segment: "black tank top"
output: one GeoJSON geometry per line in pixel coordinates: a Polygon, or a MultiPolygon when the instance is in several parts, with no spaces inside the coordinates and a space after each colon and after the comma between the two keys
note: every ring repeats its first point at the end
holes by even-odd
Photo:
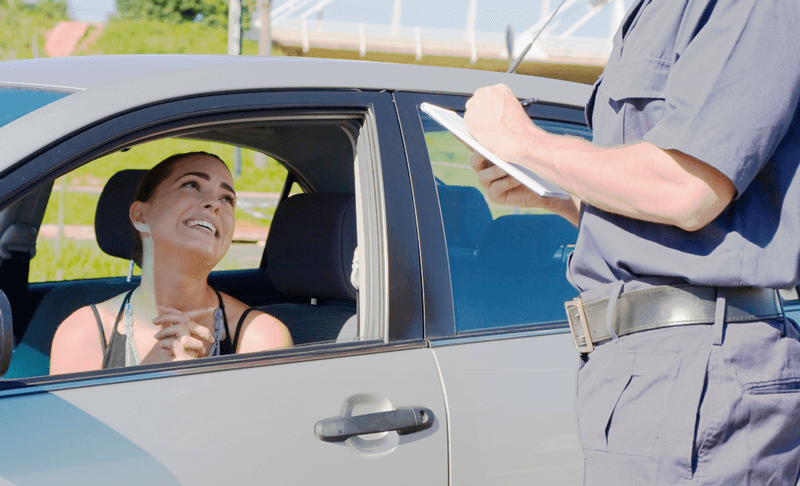
{"type": "MultiPolygon", "coordinates": [[[[125,342],[126,336],[118,331],[118,326],[123,316],[125,307],[129,300],[134,290],[130,290],[124,298],[112,329],[112,334],[110,342],[107,345],[104,330],[101,319],[95,304],[90,305],[96,319],[98,325],[102,346],[104,356],[102,368],[105,369],[125,367],[125,352],[125,342]]],[[[222,311],[226,335],[224,339],[220,342],[220,355],[234,354],[237,348],[241,327],[246,317],[255,308],[247,308],[242,314],[237,324],[233,341],[231,341],[227,318],[221,294],[215,289],[219,303],[219,307],[222,311]]]]}

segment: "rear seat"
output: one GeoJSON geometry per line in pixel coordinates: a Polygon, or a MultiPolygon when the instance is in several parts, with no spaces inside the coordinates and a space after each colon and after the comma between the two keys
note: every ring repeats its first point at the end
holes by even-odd
{"type": "Polygon", "coordinates": [[[295,345],[326,341],[335,341],[346,322],[356,314],[357,293],[350,280],[352,258],[356,243],[356,225],[354,196],[347,194],[309,193],[292,196],[279,205],[273,218],[265,250],[268,274],[273,285],[283,294],[299,303],[282,303],[265,306],[259,309],[278,318],[289,328],[295,345]]]}
{"type": "Polygon", "coordinates": [[[478,249],[477,258],[472,262],[459,266],[451,259],[455,313],[457,330],[464,331],[521,324],[564,320],[563,302],[573,297],[576,292],[566,279],[566,260],[577,239],[577,229],[561,217],[551,214],[503,215],[490,224],[478,249]]]}
{"type": "MultiPolygon", "coordinates": [[[[5,376],[6,379],[46,375],[49,373],[49,361],[52,339],[59,324],[74,311],[89,304],[103,301],[133,288],[137,284],[116,279],[103,281],[77,281],[60,284],[45,294],[33,315],[25,332],[14,351],[10,367],[5,376]]],[[[128,218],[128,209],[133,199],[140,180],[146,171],[142,170],[123,170],[112,176],[104,188],[99,199],[95,217],[95,231],[98,244],[103,251],[112,256],[129,259],[133,248],[132,227],[128,218]]]]}

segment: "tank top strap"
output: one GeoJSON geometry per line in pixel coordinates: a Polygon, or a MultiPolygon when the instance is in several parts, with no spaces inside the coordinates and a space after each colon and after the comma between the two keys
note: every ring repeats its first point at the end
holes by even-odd
{"type": "Polygon", "coordinates": [[[245,310],[238,321],[235,332],[234,338],[232,344],[233,353],[235,353],[238,348],[238,344],[240,335],[240,332],[246,318],[249,313],[257,309],[250,307],[245,310]]]}
{"type": "MultiPolygon", "coordinates": [[[[115,346],[117,346],[116,339],[118,333],[117,330],[119,324],[122,319],[125,309],[135,289],[131,289],[125,296],[121,305],[113,326],[111,330],[111,338],[107,346],[105,344],[105,335],[99,316],[95,310],[95,314],[98,319],[98,323],[100,326],[100,331],[103,338],[104,346],[103,345],[104,350],[103,369],[106,369],[109,365],[115,346]]],[[[121,365],[117,363],[114,363],[115,368],[121,365]]]]}
{"type": "Polygon", "coordinates": [[[98,327],[101,344],[104,357],[107,350],[107,345],[106,338],[102,322],[99,313],[95,304],[90,304],[90,307],[95,317],[98,327]]]}

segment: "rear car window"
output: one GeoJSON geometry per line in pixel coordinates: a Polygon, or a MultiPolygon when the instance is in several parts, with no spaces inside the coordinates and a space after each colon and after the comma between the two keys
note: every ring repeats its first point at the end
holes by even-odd
{"type": "Polygon", "coordinates": [[[0,88],[0,127],[35,110],[60,99],[71,93],[54,91],[20,88],[0,88]]]}
{"type": "MultiPolygon", "coordinates": [[[[469,164],[470,150],[424,112],[419,112],[440,202],[450,267],[456,329],[459,334],[513,326],[554,323],[565,319],[563,303],[577,294],[566,278],[566,262],[575,245],[578,231],[567,221],[545,210],[534,208],[519,208],[491,202],[469,164]]],[[[591,138],[591,133],[586,126],[547,120],[534,120],[539,127],[552,133],[591,138]]]]}

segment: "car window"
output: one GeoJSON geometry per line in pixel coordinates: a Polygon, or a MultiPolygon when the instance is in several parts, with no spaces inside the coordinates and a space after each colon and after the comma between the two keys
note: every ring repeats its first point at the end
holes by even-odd
{"type": "MultiPolygon", "coordinates": [[[[470,150],[429,116],[420,112],[427,147],[437,188],[445,234],[452,285],[456,330],[460,333],[511,326],[539,324],[565,320],[563,302],[574,297],[575,291],[566,278],[566,263],[577,239],[577,229],[561,218],[545,210],[513,207],[490,201],[469,164],[470,150]]],[[[561,122],[537,120],[536,124],[547,131],[590,138],[590,131],[584,127],[561,122]]]]}
{"type": "MultiPolygon", "coordinates": [[[[138,269],[127,279],[131,243],[127,203],[106,205],[102,201],[138,184],[141,173],[172,154],[201,151],[219,155],[232,169],[238,203],[233,245],[207,280],[212,288],[242,302],[233,304],[234,316],[241,316],[248,306],[280,320],[291,334],[293,346],[270,349],[267,357],[330,355],[332,349],[348,350],[352,345],[375,347],[397,337],[389,332],[387,311],[386,221],[382,180],[382,156],[395,161],[400,127],[378,129],[374,109],[391,122],[395,115],[389,94],[333,93],[325,98],[354,100],[358,108],[320,110],[318,101],[306,101],[307,94],[267,94],[223,98],[223,102],[257,103],[262,108],[257,117],[237,112],[218,115],[219,102],[203,97],[191,107],[196,111],[207,105],[215,116],[211,119],[192,114],[176,124],[172,106],[143,108],[152,117],[137,113],[100,124],[14,168],[10,174],[20,181],[19,171],[41,170],[25,195],[2,208],[0,222],[14,229],[14,263],[20,262],[35,241],[36,255],[31,259],[29,277],[17,294],[8,296],[15,313],[14,350],[6,379],[36,379],[49,373],[53,339],[60,324],[79,308],[90,317],[85,321],[104,326],[107,339],[124,331],[124,321],[114,328],[114,318],[124,306],[124,297],[139,284],[138,269]],[[274,116],[262,107],[290,99],[299,106],[288,115],[284,109],[274,116]],[[105,208],[97,214],[122,215],[121,223],[94,217],[98,205],[105,208]],[[235,146],[242,147],[241,172],[232,154],[235,146]],[[93,318],[89,305],[95,303],[104,317],[93,318]],[[269,155],[265,164],[256,160],[255,152],[269,155]],[[112,181],[128,178],[126,184],[114,185],[112,181]],[[379,133],[387,148],[378,146],[379,133]]],[[[168,365],[206,371],[224,357],[184,361],[168,365]]],[[[248,356],[236,356],[233,362],[249,367],[265,361],[263,352],[248,356]]],[[[227,322],[230,338],[239,321],[227,322]]],[[[168,225],[171,217],[168,208],[161,204],[168,225]]],[[[101,333],[90,332],[93,344],[101,333]]],[[[126,367],[124,374],[140,372],[126,367]]],[[[208,180],[208,172],[196,173],[208,180]]]]}
{"type": "MultiPolygon", "coordinates": [[[[37,240],[35,257],[31,260],[29,282],[61,281],[126,276],[130,268],[129,262],[107,255],[98,247],[94,229],[96,208],[102,189],[113,174],[123,169],[147,169],[174,153],[203,151],[218,155],[227,163],[234,177],[237,192],[236,227],[230,251],[216,267],[215,271],[258,269],[272,218],[288,171],[275,160],[251,150],[239,150],[240,155],[236,157],[236,147],[226,144],[176,139],[163,139],[111,154],[83,166],[57,179],[54,184],[37,240]]],[[[138,267],[133,267],[133,274],[138,275],[138,267]]]]}
{"type": "Polygon", "coordinates": [[[0,127],[33,111],[68,95],[70,93],[35,89],[9,88],[0,88],[0,127]]]}

